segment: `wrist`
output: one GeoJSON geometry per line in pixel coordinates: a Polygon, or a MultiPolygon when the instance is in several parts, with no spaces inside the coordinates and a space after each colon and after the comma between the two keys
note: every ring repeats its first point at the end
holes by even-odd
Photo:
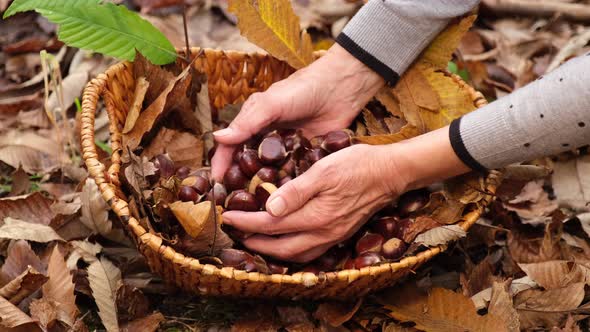
{"type": "Polygon", "coordinates": [[[462,162],[452,148],[449,137],[449,126],[394,144],[388,146],[390,151],[389,155],[397,170],[398,175],[404,191],[412,190],[424,187],[436,182],[469,172],[472,170],[462,162]]]}

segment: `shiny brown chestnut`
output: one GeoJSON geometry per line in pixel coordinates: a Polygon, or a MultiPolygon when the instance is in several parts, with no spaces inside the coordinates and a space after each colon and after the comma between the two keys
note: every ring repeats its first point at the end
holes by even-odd
{"type": "Polygon", "coordinates": [[[349,147],[352,143],[352,133],[348,130],[335,130],[337,131],[332,131],[326,134],[323,141],[321,145],[322,149],[323,149],[331,153],[335,152],[344,148],[349,147]]]}
{"type": "Polygon", "coordinates": [[[190,168],[186,166],[180,166],[176,171],[176,176],[181,180],[182,180],[188,177],[191,172],[190,168]]]}
{"type": "Polygon", "coordinates": [[[263,167],[255,174],[264,182],[276,183],[275,182],[278,177],[278,173],[276,169],[271,167],[263,167]]]}
{"type": "Polygon", "coordinates": [[[429,201],[429,195],[428,191],[421,189],[410,191],[400,196],[397,206],[401,216],[407,216],[414,212],[424,208],[429,201]]]}
{"type": "Polygon", "coordinates": [[[367,233],[361,237],[357,242],[355,248],[358,255],[370,252],[374,252],[378,253],[381,252],[382,246],[384,239],[380,234],[372,233],[367,233]]]}
{"type": "Polygon", "coordinates": [[[259,206],[264,210],[265,208],[266,203],[268,199],[273,192],[277,190],[277,188],[274,184],[266,182],[257,186],[256,190],[255,191],[255,196],[259,206]]]}
{"type": "Polygon", "coordinates": [[[191,188],[195,189],[201,196],[209,191],[211,187],[209,181],[201,176],[193,175],[184,179],[181,183],[181,185],[193,187],[191,188]]]}
{"type": "Polygon", "coordinates": [[[375,233],[379,234],[385,238],[386,240],[394,237],[399,233],[398,229],[399,217],[397,216],[390,216],[386,217],[382,217],[372,222],[370,225],[371,230],[375,233]]]}
{"type": "Polygon", "coordinates": [[[161,178],[166,179],[170,178],[175,172],[175,167],[174,163],[168,156],[164,154],[161,154],[156,156],[154,162],[153,162],[155,167],[158,171],[160,175],[161,178]]]}
{"type": "Polygon", "coordinates": [[[391,238],[383,244],[381,253],[384,258],[389,259],[397,259],[401,257],[406,251],[407,247],[406,243],[400,239],[396,238],[391,238]]]}
{"type": "Polygon", "coordinates": [[[238,190],[232,192],[227,198],[225,204],[226,209],[231,210],[247,211],[250,212],[259,210],[259,206],[257,201],[254,195],[250,193],[245,190],[238,190]]]}
{"type": "Polygon", "coordinates": [[[186,202],[195,202],[199,201],[201,196],[199,195],[195,189],[189,186],[181,186],[179,190],[178,197],[181,201],[186,202]]]}
{"type": "Polygon", "coordinates": [[[312,165],[328,155],[328,152],[320,148],[313,148],[315,149],[308,150],[305,155],[306,162],[307,160],[311,166],[312,165]]]}
{"type": "Polygon", "coordinates": [[[377,253],[373,252],[368,252],[358,256],[355,260],[355,268],[358,269],[374,265],[379,263],[383,261],[382,257],[377,253]]]}
{"type": "Polygon", "coordinates": [[[248,183],[248,179],[240,169],[239,165],[234,164],[228,169],[224,176],[224,184],[227,190],[232,191],[242,189],[244,189],[247,183],[248,183]]]}
{"type": "Polygon", "coordinates": [[[258,157],[258,153],[252,149],[245,149],[241,155],[239,161],[240,170],[248,177],[251,177],[259,171],[263,166],[258,157]]]}
{"type": "Polygon", "coordinates": [[[258,147],[258,156],[261,162],[266,165],[278,165],[283,162],[287,155],[287,153],[282,139],[279,134],[272,135],[268,134],[262,141],[258,147]]]}

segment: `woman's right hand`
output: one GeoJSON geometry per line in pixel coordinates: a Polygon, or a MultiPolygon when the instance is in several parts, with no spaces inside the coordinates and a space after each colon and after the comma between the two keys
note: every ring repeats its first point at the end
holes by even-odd
{"type": "Polygon", "coordinates": [[[279,128],[294,128],[301,129],[304,135],[308,137],[324,134],[330,131],[348,127],[363,107],[384,84],[384,80],[377,74],[336,43],[325,55],[307,67],[296,72],[286,79],[273,84],[266,92],[252,94],[243,105],[241,111],[228,127],[214,133],[218,146],[212,161],[212,175],[215,180],[221,181],[225,172],[229,168],[235,147],[258,133],[279,128]]]}

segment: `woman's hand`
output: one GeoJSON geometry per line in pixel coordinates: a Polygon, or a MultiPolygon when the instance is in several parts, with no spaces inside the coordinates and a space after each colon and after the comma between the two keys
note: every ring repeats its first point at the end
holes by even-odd
{"type": "Polygon", "coordinates": [[[286,79],[273,84],[266,92],[252,94],[244,104],[239,114],[227,128],[214,133],[215,140],[219,143],[212,161],[212,176],[219,182],[231,163],[231,157],[236,145],[243,143],[252,136],[262,132],[278,128],[301,128],[305,136],[310,137],[347,127],[370,99],[384,84],[383,79],[336,43],[325,55],[307,67],[298,71],[286,79]]]}
{"type": "Polygon", "coordinates": [[[299,262],[307,262],[319,256],[332,246],[351,236],[375,213],[389,203],[399,194],[405,190],[406,182],[393,158],[392,146],[355,145],[330,155],[317,162],[305,173],[284,185],[271,195],[266,205],[268,212],[250,212],[230,211],[223,214],[223,222],[249,233],[258,233],[245,240],[243,244],[251,250],[280,259],[299,262]]]}

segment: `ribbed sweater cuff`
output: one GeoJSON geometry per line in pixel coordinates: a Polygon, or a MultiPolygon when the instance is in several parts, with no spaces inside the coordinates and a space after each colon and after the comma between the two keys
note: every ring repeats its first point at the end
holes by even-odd
{"type": "Polygon", "coordinates": [[[392,10],[381,0],[369,0],[359,11],[346,26],[336,40],[342,47],[346,49],[354,56],[383,77],[389,85],[395,85],[399,78],[430,42],[449,22],[445,19],[426,19],[422,17],[413,17],[405,16],[392,10]]]}

